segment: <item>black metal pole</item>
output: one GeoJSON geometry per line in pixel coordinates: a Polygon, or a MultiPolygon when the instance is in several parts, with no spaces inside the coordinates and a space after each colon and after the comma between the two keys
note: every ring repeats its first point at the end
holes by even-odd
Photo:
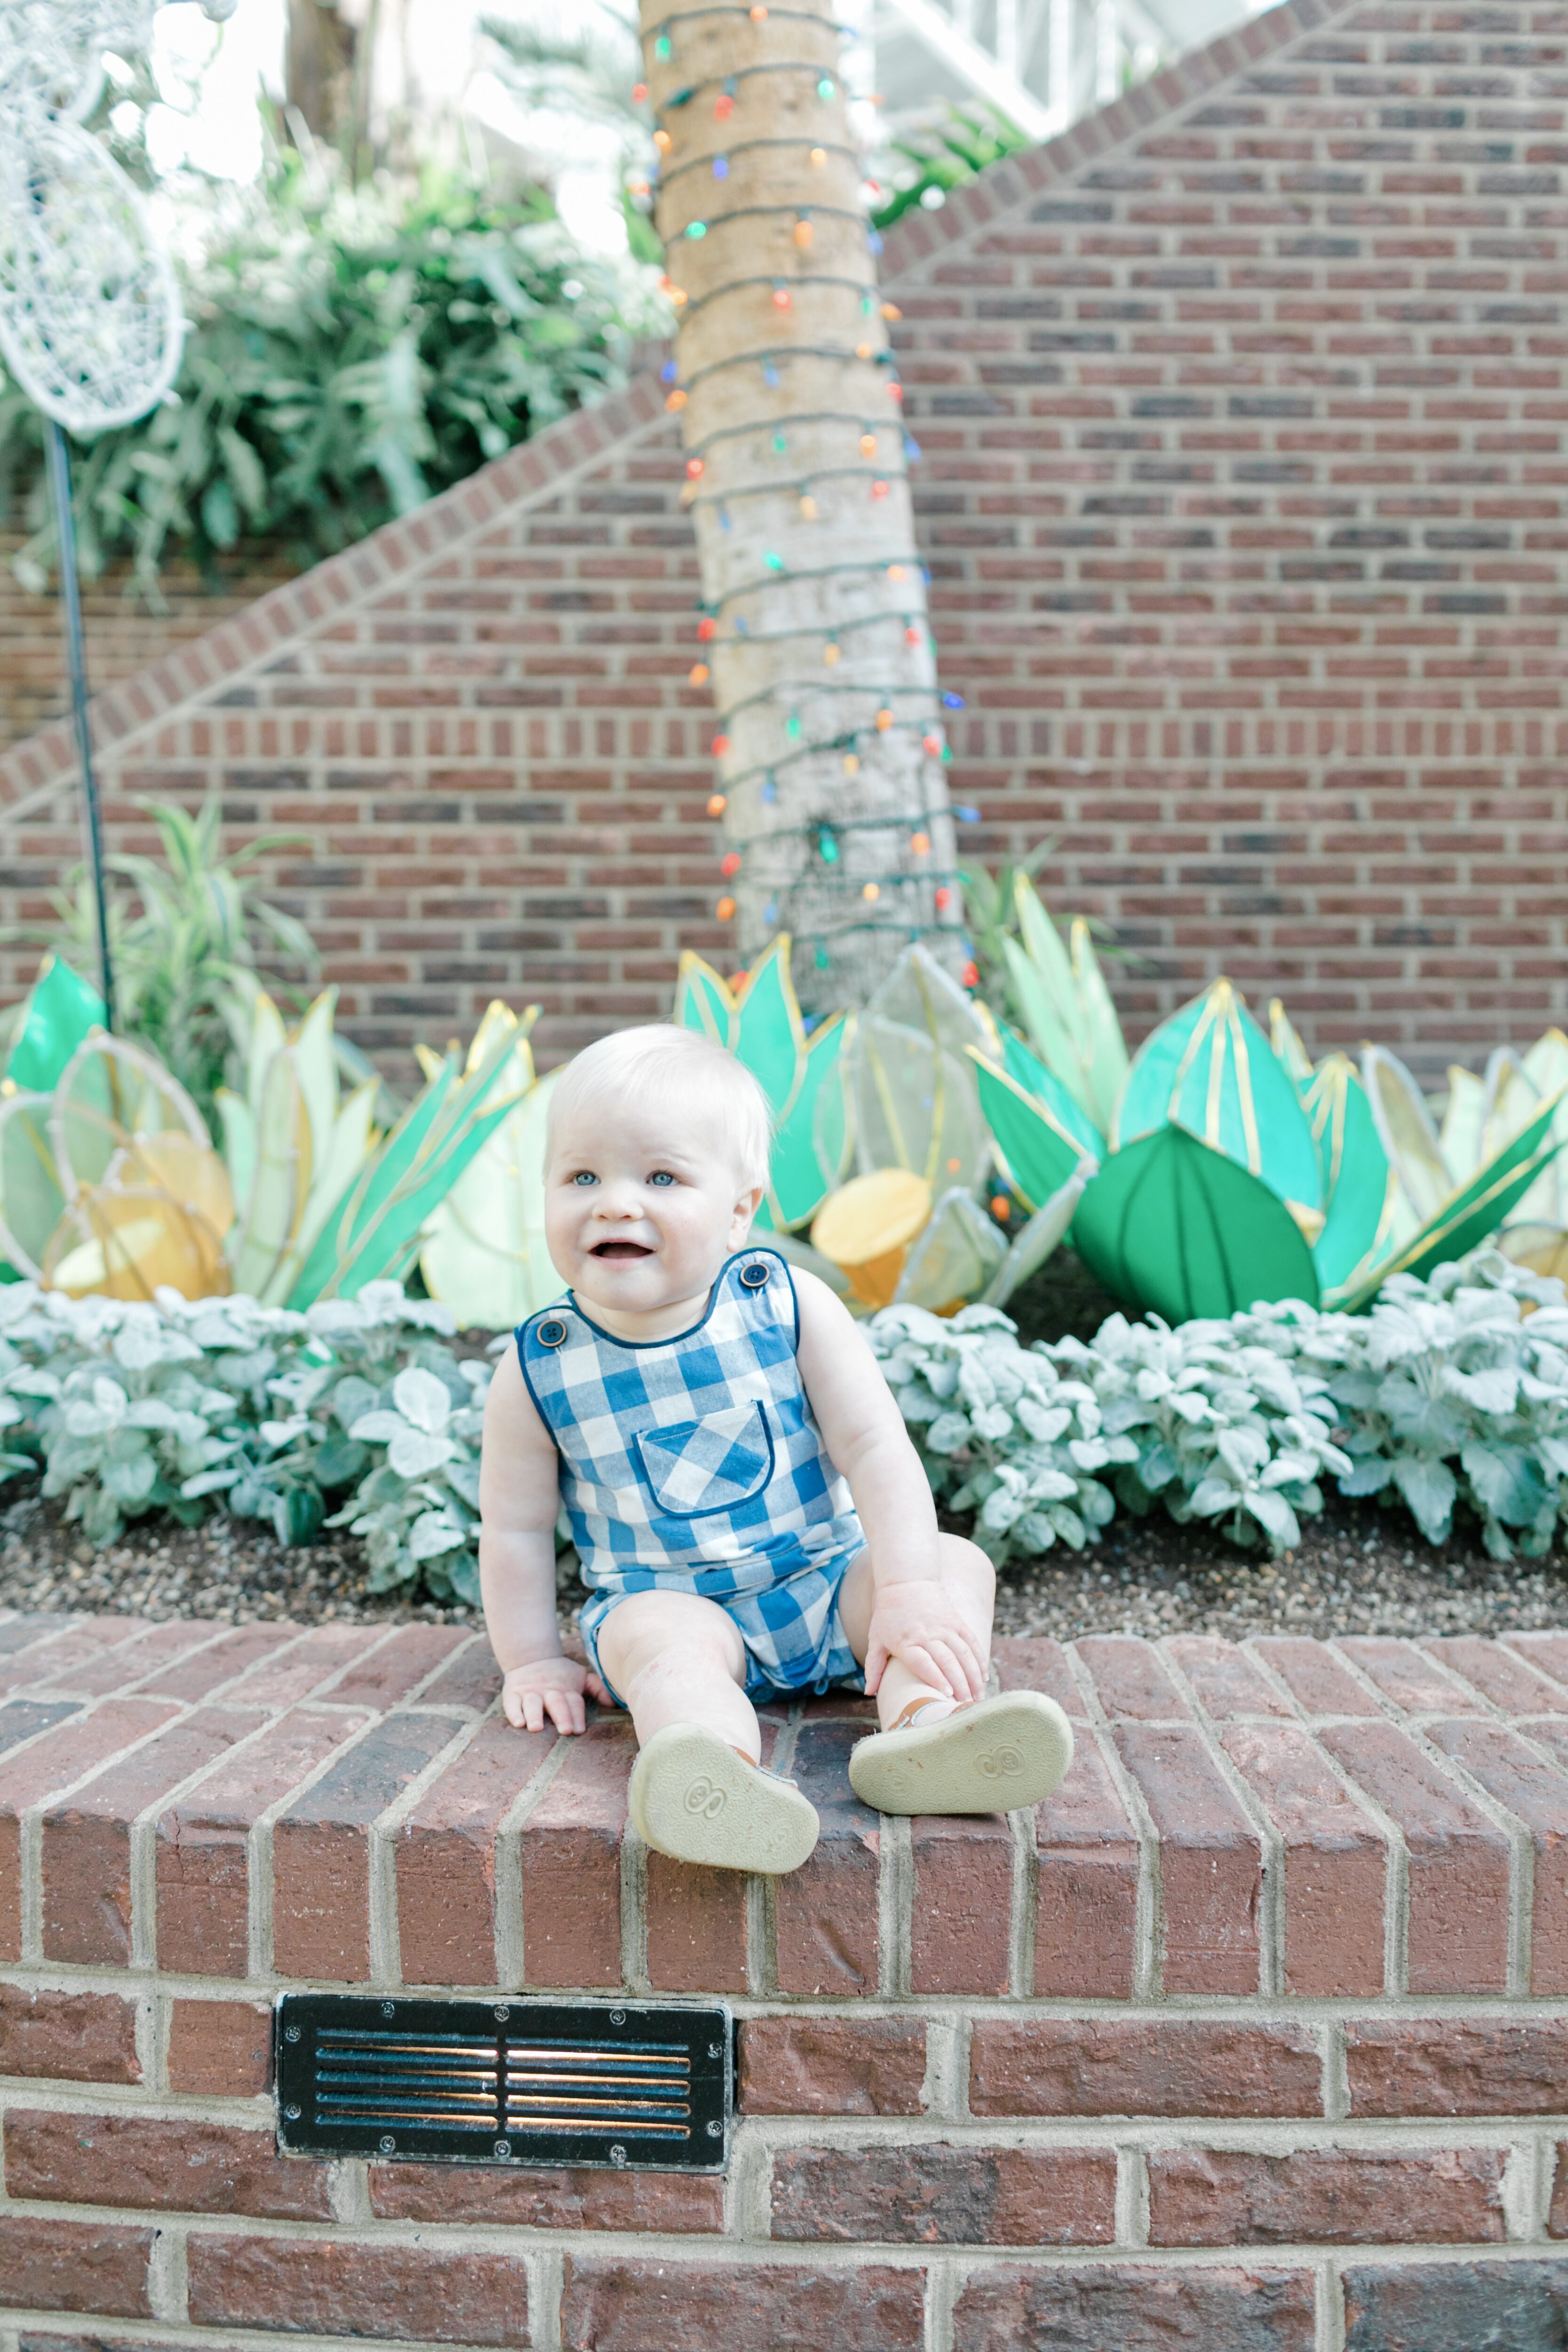
{"type": "Polygon", "coordinates": [[[50,480],[58,524],[60,587],[75,728],[82,778],[87,832],[96,903],[100,992],[105,1006],[105,1026],[112,1033],[116,1025],[113,974],[109,937],[102,815],[94,771],[68,446],[63,431],[53,418],[44,419],[50,480]]]}

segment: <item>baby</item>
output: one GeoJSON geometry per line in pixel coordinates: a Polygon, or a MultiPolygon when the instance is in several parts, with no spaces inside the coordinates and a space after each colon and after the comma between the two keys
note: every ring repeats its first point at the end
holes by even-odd
{"type": "Polygon", "coordinates": [[[880,1730],[853,1748],[848,1777],[862,1801],[887,1812],[986,1812],[1035,1804],[1058,1782],[1072,1756],[1070,1726],[1055,1702],[1031,1690],[985,1697],[994,1571],[976,1545],[938,1530],[931,1489],[889,1390],[851,1317],[826,1284],[748,1236],[768,1173],[769,1111],[759,1084],[733,1055],[680,1027],[649,1026],[616,1034],[579,1054],[554,1087],[546,1146],[546,1241],[567,1297],[523,1323],[489,1388],[482,1454],[480,1570],[485,1614],[513,1726],[583,1732],[585,1697],[629,1707],[640,1747],[627,1792],[632,1822],[649,1846],[689,1862],[773,1874],[798,1868],[816,1843],[817,1813],[795,1783],[764,1769],[756,1704],[838,1685],[876,1694],[880,1730]],[[590,1596],[580,1621],[588,1669],[563,1654],[557,1629],[553,1530],[563,1497],[590,1596]]]}

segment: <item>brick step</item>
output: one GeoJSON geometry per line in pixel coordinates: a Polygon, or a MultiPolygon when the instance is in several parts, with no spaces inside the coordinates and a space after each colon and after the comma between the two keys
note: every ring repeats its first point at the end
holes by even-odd
{"type": "Polygon", "coordinates": [[[483,1637],[454,1626],[251,1627],[17,1616],[0,1622],[0,1960],[281,1981],[762,1992],[816,1999],[959,1995],[1127,2001],[1192,1997],[1546,1996],[1568,1992],[1568,1634],[1342,1640],[1093,1637],[1070,1645],[1018,1637],[997,1644],[1002,1682],[1047,1689],[1074,1717],[1079,1748],[1068,1779],[1032,1816],[887,1822],[854,1799],[844,1768],[871,1709],[851,1696],[770,1710],[773,1749],[819,1807],[823,1838],[805,1870],[752,1892],[740,1874],[698,1871],[646,1851],[626,1823],[626,1786],[636,1747],[625,1716],[603,1713],[577,1740],[513,1731],[492,1711],[500,1681],[483,1637]]]}

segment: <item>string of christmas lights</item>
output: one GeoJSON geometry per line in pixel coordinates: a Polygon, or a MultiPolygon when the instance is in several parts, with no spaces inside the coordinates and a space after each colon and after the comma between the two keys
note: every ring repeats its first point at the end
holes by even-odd
{"type": "MultiPolygon", "coordinates": [[[[708,811],[726,822],[718,919],[733,920],[742,884],[771,929],[784,893],[795,901],[786,926],[823,970],[835,945],[878,933],[961,940],[949,807],[939,779],[952,753],[940,724],[942,698],[930,670],[935,643],[923,621],[927,572],[912,548],[907,470],[921,455],[900,414],[904,394],[885,332],[900,312],[878,300],[873,278],[845,275],[844,227],[864,236],[868,263],[882,242],[864,215],[868,189],[856,151],[837,131],[846,92],[833,67],[805,58],[713,53],[717,33],[692,31],[700,19],[768,24],[767,6],[711,5],[666,16],[651,31],[652,66],[639,100],[674,66],[676,82],[658,100],[659,166],[654,196],[670,254],[682,250],[690,286],[666,279],[681,335],[723,295],[766,292],[775,312],[792,319],[812,291],[855,297],[876,336],[713,351],[712,335],[691,373],[667,364],[668,404],[687,427],[685,501],[702,532],[738,530],[742,520],[761,569],[738,581],[706,562],[692,685],[717,683],[713,756],[730,761],[738,723],[748,741],[776,722],[783,739],[775,757],[726,772],[708,811]],[[796,75],[809,85],[779,101],[807,111],[814,97],[830,118],[731,138],[728,130],[747,80],[764,72],[796,75]],[[809,371],[866,366],[894,414],[850,406],[790,407],[791,388],[819,403],[827,384],[809,371]],[[871,541],[853,562],[802,562],[792,528],[847,521],[858,485],[862,499],[853,538],[871,541]],[[746,667],[816,636],[822,651],[816,675],[746,676],[746,667]],[[815,625],[765,625],[779,593],[825,604],[815,625]],[[907,588],[903,610],[856,611],[857,588],[881,580],[907,588]],[[735,418],[750,369],[784,399],[769,415],[735,418]],[[781,780],[797,804],[778,813],[802,821],[741,828],[737,806],[776,807],[781,780]],[[821,442],[841,428],[856,434],[862,464],[845,462],[821,442]],[[752,266],[737,278],[724,274],[736,242],[717,234],[739,227],[752,266]],[[902,656],[878,659],[876,630],[902,623],[902,656]],[[790,463],[756,478],[752,441],[790,463]],[[703,182],[713,184],[713,210],[681,219],[703,182]],[[795,522],[773,524],[757,501],[784,500],[795,522]],[[744,163],[746,203],[729,202],[732,172],[744,163]],[[768,245],[785,237],[785,267],[765,268],[768,245]],[[843,806],[847,779],[863,804],[843,806]],[[712,93],[711,128],[699,100],[712,93]],[[819,246],[827,268],[809,267],[819,246]]],[[[837,28],[815,10],[784,7],[771,12],[837,38],[837,28]]]]}

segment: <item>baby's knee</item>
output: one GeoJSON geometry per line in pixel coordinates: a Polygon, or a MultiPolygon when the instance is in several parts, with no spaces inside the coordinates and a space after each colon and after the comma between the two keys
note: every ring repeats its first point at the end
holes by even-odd
{"type": "MultiPolygon", "coordinates": [[[[603,1622],[597,1634],[597,1649],[610,1681],[629,1701],[634,1686],[671,1675],[733,1675],[734,1665],[725,1636],[731,1630],[719,1611],[711,1613],[720,1622],[710,1622],[709,1606],[700,1603],[694,1612],[684,1596],[653,1591],[628,1596],[603,1622]]],[[[738,1633],[731,1646],[740,1649],[738,1633]]]]}
{"type": "Polygon", "coordinates": [[[944,1533],[939,1539],[943,1577],[987,1605],[994,1599],[996,1580],[994,1566],[988,1555],[970,1539],[944,1533]]]}

